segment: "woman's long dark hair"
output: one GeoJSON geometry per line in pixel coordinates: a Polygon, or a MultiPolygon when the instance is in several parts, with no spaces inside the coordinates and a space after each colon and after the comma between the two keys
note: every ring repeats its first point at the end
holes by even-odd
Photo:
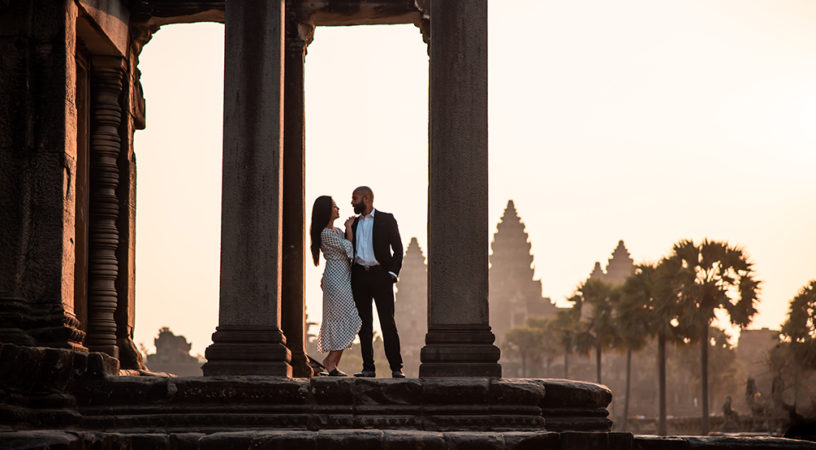
{"type": "Polygon", "coordinates": [[[310,231],[311,243],[311,251],[315,267],[319,264],[319,253],[321,245],[321,232],[328,224],[331,219],[333,207],[333,201],[331,197],[323,195],[317,198],[314,203],[312,211],[312,215],[310,231]]]}

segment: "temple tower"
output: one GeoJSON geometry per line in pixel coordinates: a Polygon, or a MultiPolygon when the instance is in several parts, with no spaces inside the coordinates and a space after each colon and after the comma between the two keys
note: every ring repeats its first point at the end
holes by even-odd
{"type": "Polygon", "coordinates": [[[492,253],[490,257],[489,286],[490,320],[498,341],[502,343],[505,333],[512,327],[522,325],[530,315],[550,315],[556,310],[549,300],[541,297],[541,280],[534,280],[533,257],[531,253],[531,244],[523,222],[518,215],[513,200],[509,200],[503,215],[499,223],[491,245],[492,253]]]}
{"type": "Polygon", "coordinates": [[[634,262],[624,244],[624,240],[619,240],[617,245],[608,261],[604,278],[607,283],[617,286],[622,285],[628,277],[634,273],[634,262]]]}
{"type": "Polygon", "coordinates": [[[427,330],[427,269],[425,261],[425,257],[416,237],[413,237],[407,247],[403,261],[403,265],[397,285],[397,290],[395,298],[395,316],[400,336],[402,354],[406,375],[410,377],[417,377],[421,350],[427,330]]]}

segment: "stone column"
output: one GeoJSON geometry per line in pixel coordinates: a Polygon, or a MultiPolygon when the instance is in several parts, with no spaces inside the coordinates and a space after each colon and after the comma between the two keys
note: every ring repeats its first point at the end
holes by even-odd
{"type": "Polygon", "coordinates": [[[114,316],[118,303],[116,284],[118,269],[117,251],[119,242],[119,232],[117,224],[119,213],[119,201],[117,195],[119,180],[118,161],[121,149],[120,128],[122,121],[121,100],[124,70],[124,59],[116,57],[95,57],[92,62],[91,86],[92,104],[92,118],[90,148],[91,163],[90,170],[91,191],[90,208],[88,275],[88,319],[87,346],[90,351],[103,352],[118,359],[117,328],[114,316]]]}
{"type": "Polygon", "coordinates": [[[222,211],[219,324],[213,336],[213,343],[206,351],[207,362],[203,367],[204,375],[264,375],[291,376],[290,354],[281,327],[281,308],[282,149],[283,15],[284,11],[283,0],[227,0],[225,7],[225,66],[222,211]]]}
{"type": "Polygon", "coordinates": [[[428,246],[428,330],[425,347],[421,351],[420,377],[445,376],[501,376],[500,351],[495,345],[488,318],[488,206],[487,65],[487,0],[433,0],[430,6],[430,69],[428,246]]]}
{"type": "Polygon", "coordinates": [[[284,72],[284,146],[283,169],[283,225],[282,238],[283,242],[282,271],[282,321],[283,331],[287,338],[287,346],[292,354],[292,368],[294,377],[311,377],[312,373],[305,350],[306,331],[305,326],[304,276],[305,270],[304,248],[305,236],[305,188],[304,179],[305,169],[304,62],[306,47],[311,41],[314,27],[309,25],[299,25],[290,10],[287,14],[284,72]]]}

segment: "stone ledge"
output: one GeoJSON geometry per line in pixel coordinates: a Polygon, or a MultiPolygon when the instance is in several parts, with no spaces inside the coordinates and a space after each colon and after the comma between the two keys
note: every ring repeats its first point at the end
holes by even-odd
{"type": "Polygon", "coordinates": [[[606,407],[612,396],[605,387],[596,384],[561,380],[528,379],[456,378],[384,379],[330,378],[297,379],[253,376],[167,378],[143,376],[139,377],[108,377],[90,380],[75,390],[84,429],[203,430],[207,431],[272,428],[333,429],[348,428],[409,429],[435,431],[523,431],[548,430],[608,431],[611,426],[606,407]],[[559,401],[548,401],[551,386],[559,401]]]}
{"type": "Polygon", "coordinates": [[[206,433],[155,433],[87,432],[52,430],[23,431],[0,433],[0,448],[75,449],[100,448],[112,449],[125,448],[149,448],[158,450],[207,449],[326,450],[406,450],[410,449],[439,450],[479,449],[490,450],[590,450],[690,450],[697,449],[716,450],[737,449],[756,450],[771,449],[816,450],[816,443],[778,438],[688,437],[633,436],[629,433],[525,432],[438,432],[399,430],[371,430],[340,429],[315,431],[293,430],[273,430],[206,433]]]}

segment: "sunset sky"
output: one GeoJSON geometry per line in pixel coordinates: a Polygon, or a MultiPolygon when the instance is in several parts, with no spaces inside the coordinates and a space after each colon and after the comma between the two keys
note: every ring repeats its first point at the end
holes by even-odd
{"type": "MultiPolygon", "coordinates": [[[[784,319],[788,302],[816,273],[816,4],[809,0],[604,1],[513,0],[489,3],[490,235],[510,198],[514,200],[529,233],[542,293],[562,304],[598,261],[605,263],[619,239],[623,239],[636,262],[657,261],[678,239],[710,237],[742,246],[750,255],[763,288],[754,327],[777,327],[784,319]]],[[[194,343],[192,352],[203,354],[217,323],[220,224],[223,26],[218,24],[164,26],[142,52],[140,67],[147,105],[147,129],[136,134],[138,173],[137,221],[136,340],[151,349],[159,327],[168,326],[194,343]]],[[[319,194],[333,195],[346,218],[352,189],[361,183],[374,187],[376,208],[395,213],[405,245],[415,235],[426,251],[427,187],[427,49],[416,26],[318,27],[306,61],[306,210],[319,194]]],[[[321,313],[320,275],[323,268],[307,265],[307,306],[310,319],[319,320],[321,313]]]]}

